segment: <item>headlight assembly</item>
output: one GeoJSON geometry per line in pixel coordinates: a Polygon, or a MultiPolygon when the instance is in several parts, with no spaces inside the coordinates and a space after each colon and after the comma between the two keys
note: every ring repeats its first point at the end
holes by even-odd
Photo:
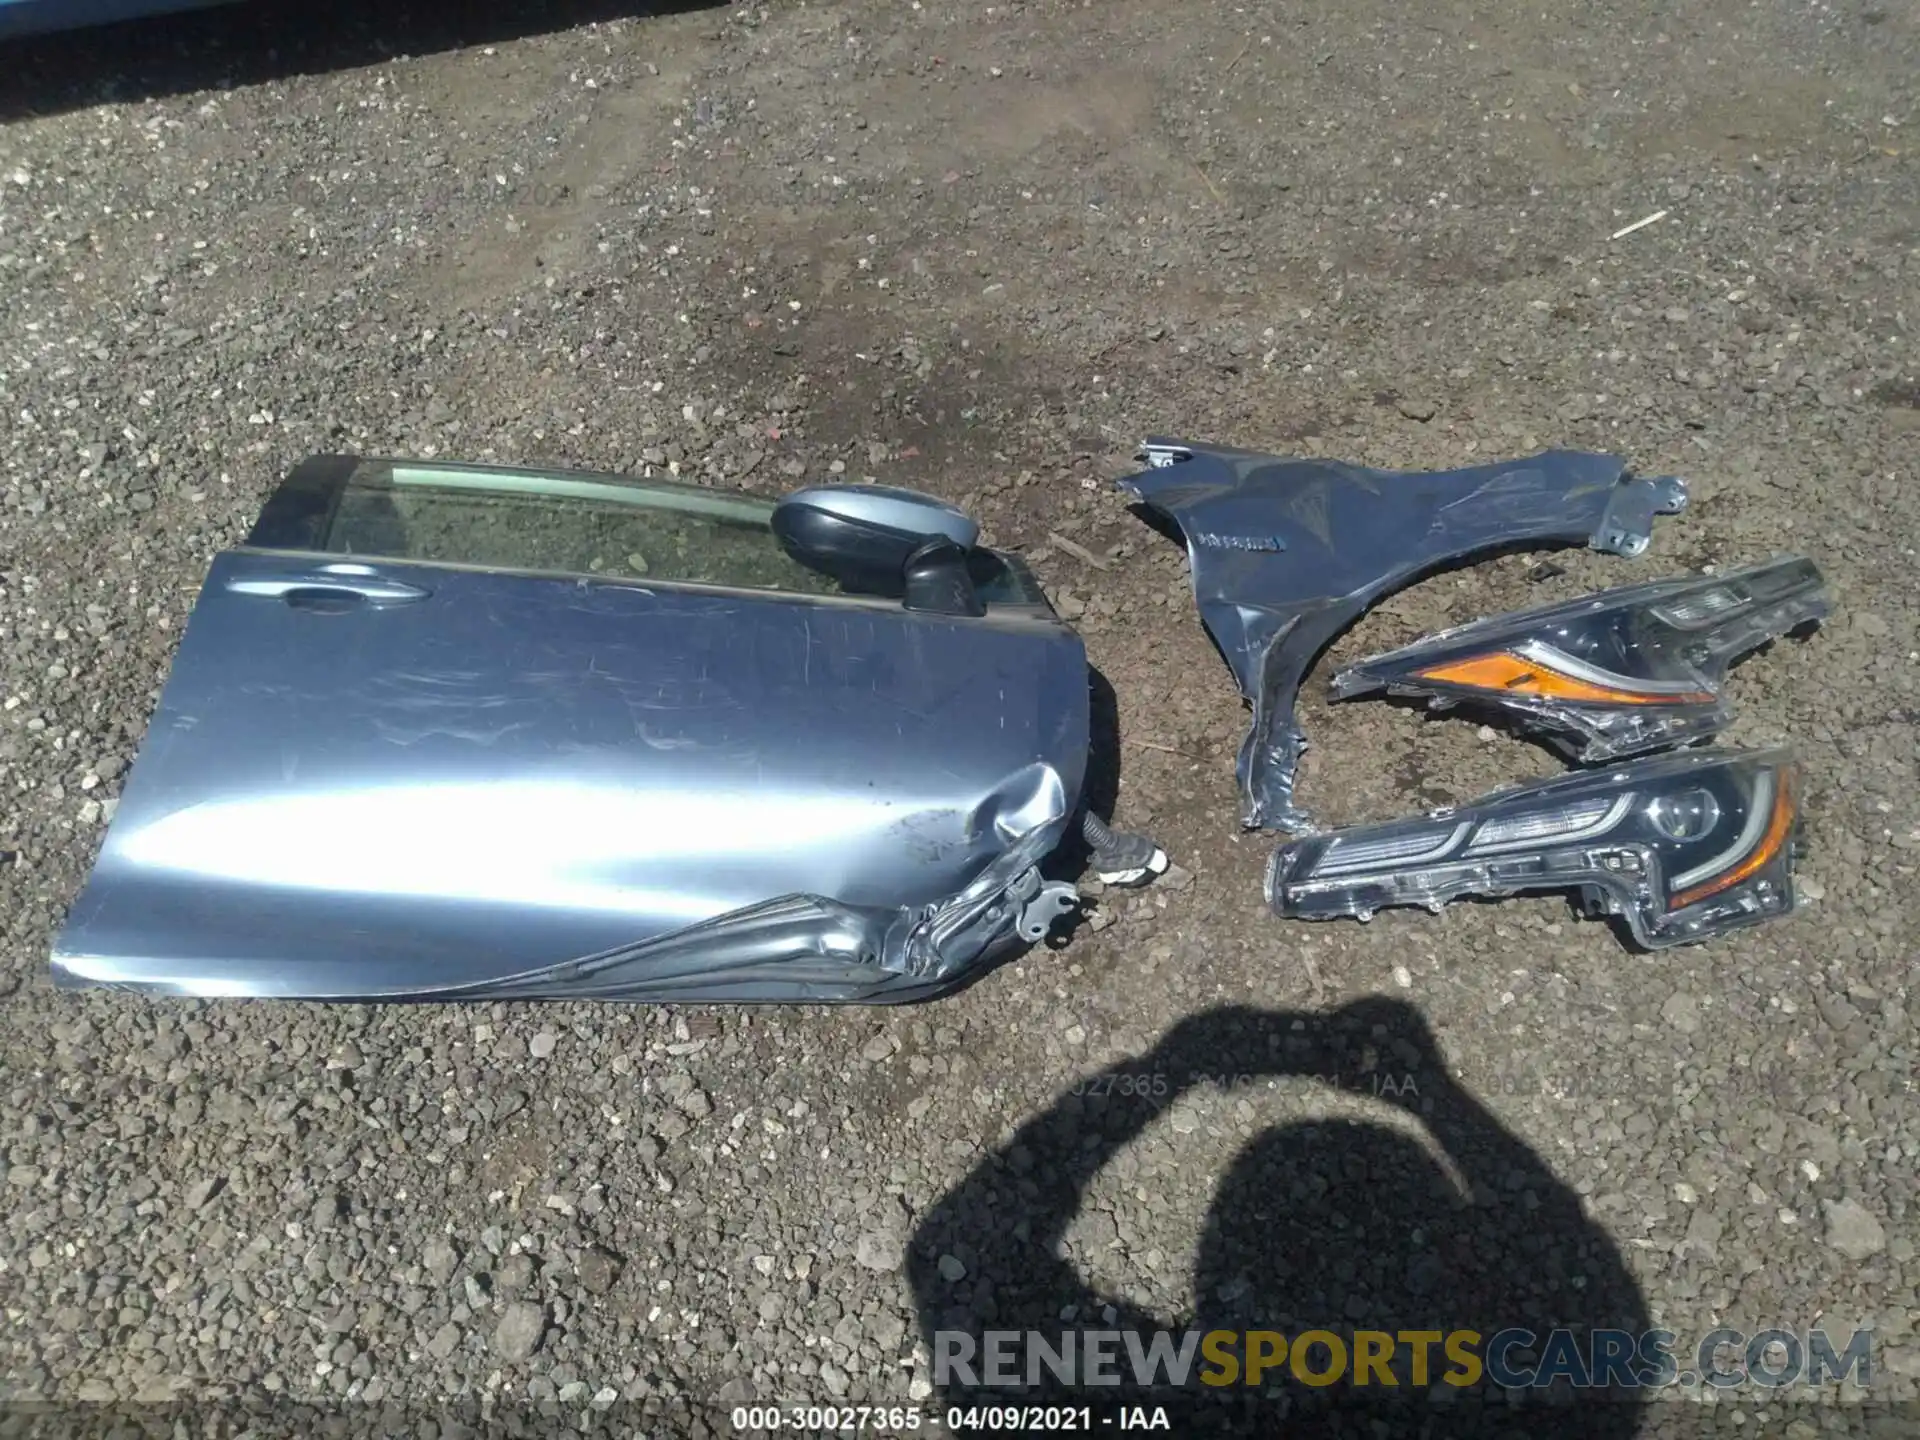
{"type": "Polygon", "coordinates": [[[1304,919],[1361,918],[1389,906],[1422,905],[1435,911],[1463,894],[1499,897],[1524,891],[1574,890],[1584,898],[1589,913],[1621,918],[1638,944],[1649,949],[1697,942],[1786,913],[1793,908],[1792,868],[1798,774],[1786,750],[1746,753],[1708,750],[1662,755],[1493,793],[1472,803],[1405,820],[1340,830],[1287,844],[1277,851],[1269,867],[1266,898],[1279,915],[1304,919]]]}
{"type": "Polygon", "coordinates": [[[1684,578],[1611,590],[1566,603],[1484,619],[1347,667],[1333,680],[1333,693],[1342,698],[1378,691],[1424,696],[1435,709],[1467,702],[1493,706],[1546,737],[1577,761],[1603,762],[1698,741],[1723,730],[1733,714],[1722,693],[1729,664],[1769,640],[1824,617],[1829,611],[1819,570],[1807,559],[1791,557],[1724,575],[1684,578]]]}

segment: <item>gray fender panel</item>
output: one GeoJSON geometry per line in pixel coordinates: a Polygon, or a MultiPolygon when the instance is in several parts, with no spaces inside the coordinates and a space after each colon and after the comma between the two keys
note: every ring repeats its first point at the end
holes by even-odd
{"type": "Polygon", "coordinates": [[[1201,619],[1226,659],[1254,713],[1237,765],[1244,826],[1310,832],[1313,819],[1293,803],[1294,778],[1304,741],[1295,718],[1295,697],[1306,672],[1324,648],[1380,598],[1422,576],[1481,554],[1579,544],[1621,555],[1639,555],[1650,542],[1654,515],[1679,513],[1686,503],[1685,484],[1674,478],[1633,478],[1616,456],[1566,451],[1451,471],[1391,472],[1329,460],[1297,459],[1155,438],[1144,447],[1150,468],[1117,482],[1121,491],[1176,523],[1186,540],[1201,619]]]}

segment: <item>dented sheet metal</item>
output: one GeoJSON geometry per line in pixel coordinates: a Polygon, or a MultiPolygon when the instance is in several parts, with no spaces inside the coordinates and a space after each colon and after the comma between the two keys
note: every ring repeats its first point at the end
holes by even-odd
{"type": "MultiPolygon", "coordinates": [[[[786,562],[744,497],[655,487],[628,498],[617,480],[440,466],[416,482],[374,489],[386,551],[345,557],[330,526],[368,467],[356,463],[296,471],[246,545],[215,558],[99,856],[55,949],[56,980],[186,995],[333,999],[592,998],[827,1002],[925,999],[1043,934],[1076,894],[1036,868],[1076,825],[1089,741],[1089,678],[1082,643],[1012,571],[998,577],[983,616],[916,614],[894,598],[754,588],[786,562]],[[477,513],[475,543],[502,545],[495,508],[473,511],[476,494],[490,507],[504,494],[563,540],[621,521],[624,550],[716,512],[745,583],[731,585],[480,568],[455,546],[455,522],[477,513]],[[403,558],[431,541],[448,564],[403,558]]],[[[657,578],[676,550],[660,543],[651,560],[657,578]]]]}
{"type": "Polygon", "coordinates": [[[1565,451],[1453,471],[1392,473],[1330,460],[1282,458],[1258,452],[1154,438],[1143,449],[1149,468],[1118,482],[1122,491],[1171,520],[1185,536],[1202,621],[1228,662],[1254,714],[1237,762],[1243,825],[1309,832],[1313,820],[1294,801],[1295,771],[1305,742],[1295,719],[1296,691],[1323,649],[1379,598],[1426,574],[1470,558],[1504,550],[1580,544],[1619,555],[1636,556],[1649,546],[1655,516],[1683,510],[1687,491],[1679,479],[1633,477],[1615,456],[1565,451]]]}

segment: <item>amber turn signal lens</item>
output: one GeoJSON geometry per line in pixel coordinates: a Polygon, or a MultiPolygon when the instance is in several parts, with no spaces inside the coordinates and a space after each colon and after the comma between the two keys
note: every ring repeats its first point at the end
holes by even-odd
{"type": "Polygon", "coordinates": [[[1720,874],[1673,897],[1669,904],[1669,910],[1681,909],[1735,886],[1758,872],[1779,855],[1790,839],[1796,814],[1793,771],[1781,770],[1774,796],[1773,810],[1765,830],[1751,851],[1742,859],[1720,874]]]}
{"type": "Polygon", "coordinates": [[[1416,672],[1420,678],[1505,694],[1520,694],[1573,702],[1648,705],[1712,703],[1716,697],[1706,692],[1650,693],[1602,685],[1566,674],[1507,650],[1436,666],[1416,672]]]}

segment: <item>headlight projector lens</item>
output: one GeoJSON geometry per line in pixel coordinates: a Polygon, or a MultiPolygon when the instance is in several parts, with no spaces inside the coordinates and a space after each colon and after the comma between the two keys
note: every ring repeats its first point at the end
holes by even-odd
{"type": "Polygon", "coordinates": [[[1675,840],[1691,840],[1706,834],[1717,824],[1721,813],[1718,801],[1708,790],[1695,788],[1654,800],[1648,808],[1649,819],[1661,833],[1675,840]]]}

